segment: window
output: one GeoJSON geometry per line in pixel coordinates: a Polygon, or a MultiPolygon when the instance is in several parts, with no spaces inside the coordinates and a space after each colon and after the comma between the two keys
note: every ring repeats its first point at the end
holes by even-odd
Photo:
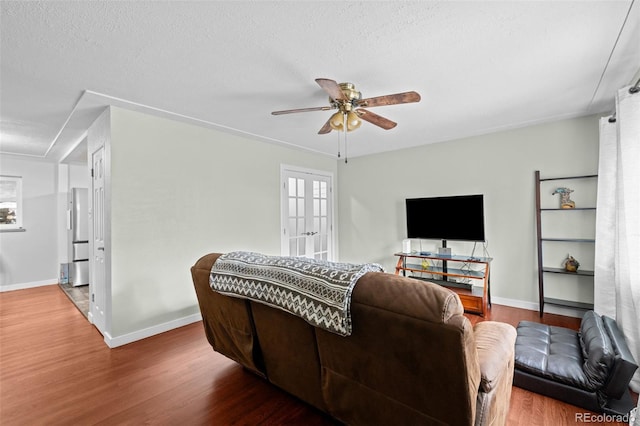
{"type": "Polygon", "coordinates": [[[0,176],[0,231],[5,230],[22,230],[22,219],[23,214],[22,209],[22,178],[13,176],[0,176]]]}

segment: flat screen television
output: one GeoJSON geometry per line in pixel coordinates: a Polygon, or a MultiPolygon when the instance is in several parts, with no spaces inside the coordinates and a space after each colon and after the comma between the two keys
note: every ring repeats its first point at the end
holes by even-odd
{"type": "Polygon", "coordinates": [[[406,199],[406,211],[407,233],[408,238],[470,241],[485,242],[483,195],[469,195],[406,199]]]}

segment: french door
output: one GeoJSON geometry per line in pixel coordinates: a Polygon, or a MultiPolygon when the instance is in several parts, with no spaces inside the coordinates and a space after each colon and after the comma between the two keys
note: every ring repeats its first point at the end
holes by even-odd
{"type": "Polygon", "coordinates": [[[104,155],[105,148],[102,145],[97,151],[92,154],[92,166],[93,170],[92,177],[92,196],[91,200],[92,220],[93,226],[92,231],[93,247],[92,264],[92,278],[90,282],[91,297],[90,302],[90,312],[93,323],[100,332],[104,334],[105,324],[106,282],[105,259],[105,241],[104,237],[105,227],[105,178],[104,155]]]}
{"type": "Polygon", "coordinates": [[[284,166],[281,173],[282,187],[282,240],[281,249],[282,255],[287,256],[305,257],[333,261],[333,208],[332,175],[319,172],[288,169],[284,166]]]}

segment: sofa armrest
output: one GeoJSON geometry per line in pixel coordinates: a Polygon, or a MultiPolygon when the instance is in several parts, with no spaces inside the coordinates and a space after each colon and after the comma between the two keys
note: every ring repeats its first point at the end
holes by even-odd
{"type": "Polygon", "coordinates": [[[262,361],[262,357],[256,335],[249,302],[243,299],[229,297],[213,291],[209,283],[211,269],[220,254],[216,253],[211,253],[200,258],[191,269],[193,282],[202,316],[202,320],[206,337],[214,350],[239,363],[249,370],[264,377],[265,373],[262,361]]]}
{"type": "Polygon", "coordinates": [[[626,393],[628,393],[629,384],[638,366],[632,355],[624,337],[615,320],[606,316],[602,316],[604,327],[611,341],[614,351],[614,362],[608,380],[602,390],[607,395],[612,398],[619,399],[626,393]]]}
{"type": "Polygon", "coordinates": [[[477,323],[474,329],[474,333],[481,379],[478,391],[476,406],[475,426],[491,426],[505,425],[509,410],[514,370],[515,340],[517,334],[515,328],[508,324],[490,321],[477,323]]]}
{"type": "Polygon", "coordinates": [[[515,346],[516,332],[515,328],[509,324],[491,321],[484,321],[475,325],[474,332],[479,363],[481,374],[481,380],[480,387],[482,391],[489,392],[495,388],[500,378],[504,376],[505,370],[509,368],[513,369],[514,350],[515,346]]]}

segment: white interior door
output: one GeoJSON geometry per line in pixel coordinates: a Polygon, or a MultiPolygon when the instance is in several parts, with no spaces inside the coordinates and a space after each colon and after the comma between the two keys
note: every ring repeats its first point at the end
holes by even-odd
{"type": "Polygon", "coordinates": [[[104,334],[105,324],[105,305],[106,299],[105,276],[105,225],[104,221],[105,215],[105,192],[104,147],[102,147],[92,154],[92,161],[93,173],[91,190],[92,222],[92,271],[90,309],[93,324],[104,334]]]}
{"type": "Polygon", "coordinates": [[[282,196],[282,219],[283,229],[281,251],[283,256],[297,256],[333,261],[333,208],[332,179],[330,175],[323,175],[310,172],[306,172],[283,169],[282,174],[283,189],[282,196]]]}

